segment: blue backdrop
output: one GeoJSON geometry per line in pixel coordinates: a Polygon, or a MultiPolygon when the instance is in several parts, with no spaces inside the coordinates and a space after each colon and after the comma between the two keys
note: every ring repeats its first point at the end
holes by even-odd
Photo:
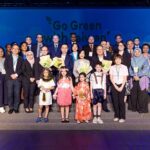
{"type": "Polygon", "coordinates": [[[15,42],[13,41],[19,42],[24,41],[25,37],[29,34],[35,41],[36,34],[39,33],[44,35],[44,41],[49,44],[51,40],[52,34],[58,34],[63,42],[65,42],[68,40],[70,32],[76,32],[78,36],[79,41],[83,44],[87,41],[87,37],[90,35],[94,35],[97,43],[102,39],[106,39],[113,43],[114,41],[114,35],[120,32],[123,36],[124,41],[131,39],[137,36],[140,37],[142,42],[150,42],[150,9],[62,9],[31,9],[18,9],[6,8],[0,10],[0,43],[3,47],[7,42],[15,42]]]}

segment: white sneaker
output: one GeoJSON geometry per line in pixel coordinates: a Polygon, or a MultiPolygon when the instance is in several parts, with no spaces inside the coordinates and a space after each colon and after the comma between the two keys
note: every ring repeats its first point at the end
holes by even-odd
{"type": "Polygon", "coordinates": [[[125,121],[125,119],[121,119],[120,118],[119,123],[124,123],[125,121]]]}
{"type": "Polygon", "coordinates": [[[95,116],[93,119],[93,123],[96,124],[97,124],[97,118],[95,116]]]}
{"type": "Polygon", "coordinates": [[[89,123],[89,121],[87,120],[84,121],[87,123],[89,123]]]}
{"type": "Polygon", "coordinates": [[[77,123],[80,124],[81,123],[78,119],[77,123]]]}
{"type": "Polygon", "coordinates": [[[5,113],[5,111],[4,107],[0,107],[0,113],[5,113]]]}
{"type": "Polygon", "coordinates": [[[99,117],[98,116],[97,123],[102,124],[104,123],[102,119],[99,117]]]}
{"type": "Polygon", "coordinates": [[[114,121],[115,122],[119,121],[119,118],[115,118],[113,119],[114,121]]]}

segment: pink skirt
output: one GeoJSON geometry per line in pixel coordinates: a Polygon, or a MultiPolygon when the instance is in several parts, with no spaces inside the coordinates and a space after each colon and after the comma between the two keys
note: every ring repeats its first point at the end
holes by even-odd
{"type": "Polygon", "coordinates": [[[72,92],[70,88],[59,88],[58,91],[57,102],[59,106],[68,106],[72,104],[72,92]]]}

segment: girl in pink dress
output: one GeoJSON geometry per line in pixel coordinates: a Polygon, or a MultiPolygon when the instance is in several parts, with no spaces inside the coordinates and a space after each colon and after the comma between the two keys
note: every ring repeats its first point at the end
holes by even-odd
{"type": "Polygon", "coordinates": [[[69,72],[67,68],[63,66],[63,67],[60,68],[60,74],[59,79],[57,85],[57,87],[53,96],[55,100],[56,98],[57,100],[57,102],[60,107],[62,122],[69,122],[69,107],[72,103],[72,96],[73,86],[71,77],[69,76],[69,72]]]}

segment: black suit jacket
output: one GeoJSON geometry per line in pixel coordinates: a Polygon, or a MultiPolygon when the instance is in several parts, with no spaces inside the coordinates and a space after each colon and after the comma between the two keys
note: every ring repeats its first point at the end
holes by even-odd
{"type": "Polygon", "coordinates": [[[22,67],[23,75],[23,80],[27,80],[30,81],[30,78],[35,78],[35,63],[34,63],[32,68],[30,64],[26,59],[23,63],[22,67]]]}
{"type": "Polygon", "coordinates": [[[61,49],[60,51],[61,47],[61,44],[58,44],[58,47],[56,52],[55,49],[54,44],[52,44],[48,47],[49,51],[49,55],[50,53],[51,58],[58,57],[59,57],[61,53],[61,49]]]}
{"type": "Polygon", "coordinates": [[[35,63],[35,76],[36,80],[39,80],[41,76],[42,70],[43,72],[44,67],[43,67],[39,64],[40,58],[36,58],[35,63]]]}
{"type": "MultiPolygon", "coordinates": [[[[93,57],[92,56],[91,65],[93,69],[94,69],[97,62],[100,62],[98,56],[97,55],[93,57]]],[[[112,60],[110,59],[109,58],[104,56],[104,60],[112,60]]]]}
{"type": "MultiPolygon", "coordinates": [[[[38,43],[37,43],[32,46],[32,50],[34,54],[35,59],[37,56],[37,47],[38,43]]],[[[43,46],[46,46],[48,45],[45,45],[43,42],[43,46]]]]}
{"type": "Polygon", "coordinates": [[[89,56],[89,52],[92,52],[92,50],[89,45],[85,45],[84,47],[83,45],[83,49],[85,52],[85,58],[91,61],[92,57],[96,56],[96,50],[97,46],[95,44],[93,47],[93,56],[91,57],[89,56]]]}
{"type": "MultiPolygon", "coordinates": [[[[66,67],[69,69],[69,72],[71,76],[73,72],[73,61],[70,55],[67,54],[65,59],[65,63],[64,61],[66,67]]],[[[58,56],[61,57],[61,56],[62,55],[58,56]]]]}
{"type": "Polygon", "coordinates": [[[11,75],[17,73],[18,74],[18,78],[17,79],[21,80],[22,74],[22,67],[23,61],[21,57],[19,55],[18,57],[17,66],[16,67],[16,71],[14,71],[13,66],[13,58],[11,54],[10,56],[6,57],[4,64],[4,65],[6,72],[6,79],[7,79],[11,80],[11,78],[12,80],[11,75]]]}

